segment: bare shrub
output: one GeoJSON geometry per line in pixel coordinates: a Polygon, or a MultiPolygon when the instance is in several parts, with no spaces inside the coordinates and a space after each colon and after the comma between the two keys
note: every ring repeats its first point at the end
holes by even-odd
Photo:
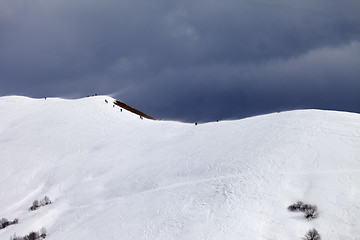
{"type": "Polygon", "coordinates": [[[51,202],[48,196],[45,196],[43,202],[44,200],[45,205],[51,204],[51,202]]]}
{"type": "Polygon", "coordinates": [[[306,219],[311,220],[318,217],[318,213],[317,206],[308,204],[304,204],[301,208],[300,211],[304,212],[304,214],[306,219]]]}
{"type": "Polygon", "coordinates": [[[40,230],[40,237],[45,238],[47,234],[46,228],[42,227],[40,230]]]}
{"type": "Polygon", "coordinates": [[[9,223],[8,219],[4,218],[0,219],[0,229],[2,229],[8,226],[9,224],[7,223],[9,223]]]}
{"type": "Polygon", "coordinates": [[[310,209],[306,209],[304,212],[305,216],[306,219],[310,220],[314,219],[318,217],[318,213],[317,208],[308,208],[310,209]]]}
{"type": "Polygon", "coordinates": [[[297,201],[299,202],[293,204],[289,206],[288,205],[288,210],[294,212],[299,211],[303,212],[306,219],[311,220],[318,217],[318,212],[317,207],[316,205],[306,204],[300,201],[297,201]]]}
{"type": "Polygon", "coordinates": [[[39,239],[39,232],[31,232],[28,236],[29,240],[35,240],[39,239]]]}
{"type": "Polygon", "coordinates": [[[48,196],[45,196],[44,199],[42,199],[39,203],[39,200],[35,200],[32,205],[29,209],[31,211],[33,211],[37,209],[42,206],[44,206],[52,203],[51,202],[51,201],[48,196]]]}
{"type": "Polygon", "coordinates": [[[39,231],[35,232],[34,231],[29,233],[30,234],[20,237],[22,236],[16,236],[16,234],[15,234],[12,236],[11,236],[10,240],[37,240],[44,239],[46,236],[46,229],[43,227],[42,227],[39,234],[39,231]]]}
{"type": "Polygon", "coordinates": [[[29,210],[33,211],[40,207],[39,201],[37,200],[35,200],[29,210]]]}
{"type": "Polygon", "coordinates": [[[305,240],[321,240],[321,236],[320,235],[315,228],[314,228],[310,230],[305,234],[304,239],[305,240]]]}
{"type": "Polygon", "coordinates": [[[288,205],[288,210],[291,211],[300,211],[301,207],[303,204],[303,202],[299,201],[295,203],[289,206],[288,205]]]}
{"type": "Polygon", "coordinates": [[[9,221],[9,220],[5,218],[1,218],[0,221],[0,229],[2,229],[6,228],[6,227],[11,225],[16,224],[18,223],[18,219],[14,219],[13,221],[9,221]]]}

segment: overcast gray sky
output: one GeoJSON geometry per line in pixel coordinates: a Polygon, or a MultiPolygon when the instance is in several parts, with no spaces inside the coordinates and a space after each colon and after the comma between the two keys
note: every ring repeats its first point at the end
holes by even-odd
{"type": "Polygon", "coordinates": [[[0,0],[0,95],[24,95],[33,97],[54,96],[76,98],[96,93],[110,95],[157,118],[187,121],[212,121],[218,119],[233,119],[277,111],[304,108],[330,109],[360,112],[360,0],[303,0],[299,1],[279,0],[177,0],[0,0]]]}

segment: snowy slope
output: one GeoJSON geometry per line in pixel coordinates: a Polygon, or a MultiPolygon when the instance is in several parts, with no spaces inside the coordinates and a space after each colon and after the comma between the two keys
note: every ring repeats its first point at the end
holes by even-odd
{"type": "Polygon", "coordinates": [[[111,104],[113,100],[105,95],[75,100],[52,98],[45,100],[14,96],[0,97],[0,216],[9,219],[19,218],[20,223],[0,230],[0,239],[5,240],[15,233],[23,235],[46,226],[49,239],[57,240],[68,239],[90,240],[107,239],[179,239],[183,240],[210,239],[232,240],[247,239],[300,239],[311,228],[315,227],[324,239],[360,239],[360,114],[314,110],[305,110],[276,113],[234,121],[227,121],[197,125],[166,121],[142,120],[136,115],[111,104]],[[287,211],[287,206],[299,200],[318,205],[320,217],[311,221],[305,220],[302,214],[287,211]],[[54,202],[33,212],[28,210],[34,200],[43,198],[46,194],[54,202]]]}

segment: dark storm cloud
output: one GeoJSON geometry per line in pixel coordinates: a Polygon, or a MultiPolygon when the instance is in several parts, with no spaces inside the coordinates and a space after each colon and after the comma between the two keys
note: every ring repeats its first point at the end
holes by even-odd
{"type": "Polygon", "coordinates": [[[210,0],[175,1],[167,0],[98,1],[92,0],[54,0],[50,1],[2,0],[0,6],[0,95],[17,94],[39,97],[47,95],[77,97],[95,93],[110,94],[158,118],[172,118],[190,121],[203,121],[227,118],[236,118],[268,112],[298,108],[321,108],[360,112],[360,38],[360,2],[356,0],[287,1],[283,0],[268,1],[262,0],[241,1],[229,0],[220,1],[210,0]]]}

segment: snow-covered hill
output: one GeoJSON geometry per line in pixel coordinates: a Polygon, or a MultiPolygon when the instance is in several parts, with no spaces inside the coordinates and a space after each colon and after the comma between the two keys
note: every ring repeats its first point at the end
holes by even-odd
{"type": "Polygon", "coordinates": [[[274,239],[278,240],[299,239],[311,228],[315,227],[324,239],[360,239],[360,114],[314,110],[305,110],[276,113],[234,121],[226,121],[196,125],[176,122],[141,119],[136,115],[113,105],[110,97],[100,96],[74,100],[67,100],[55,98],[41,99],[9,96],[0,98],[0,218],[12,219],[19,218],[19,223],[0,230],[0,240],[7,240],[15,233],[21,236],[45,227],[48,233],[47,239],[55,240],[72,239],[76,240],[121,239],[205,240],[274,239]],[[303,213],[288,212],[287,206],[299,200],[318,205],[319,217],[311,221],[304,220],[303,213]],[[43,198],[46,194],[53,203],[33,211],[28,210],[34,200],[43,198]]]}

